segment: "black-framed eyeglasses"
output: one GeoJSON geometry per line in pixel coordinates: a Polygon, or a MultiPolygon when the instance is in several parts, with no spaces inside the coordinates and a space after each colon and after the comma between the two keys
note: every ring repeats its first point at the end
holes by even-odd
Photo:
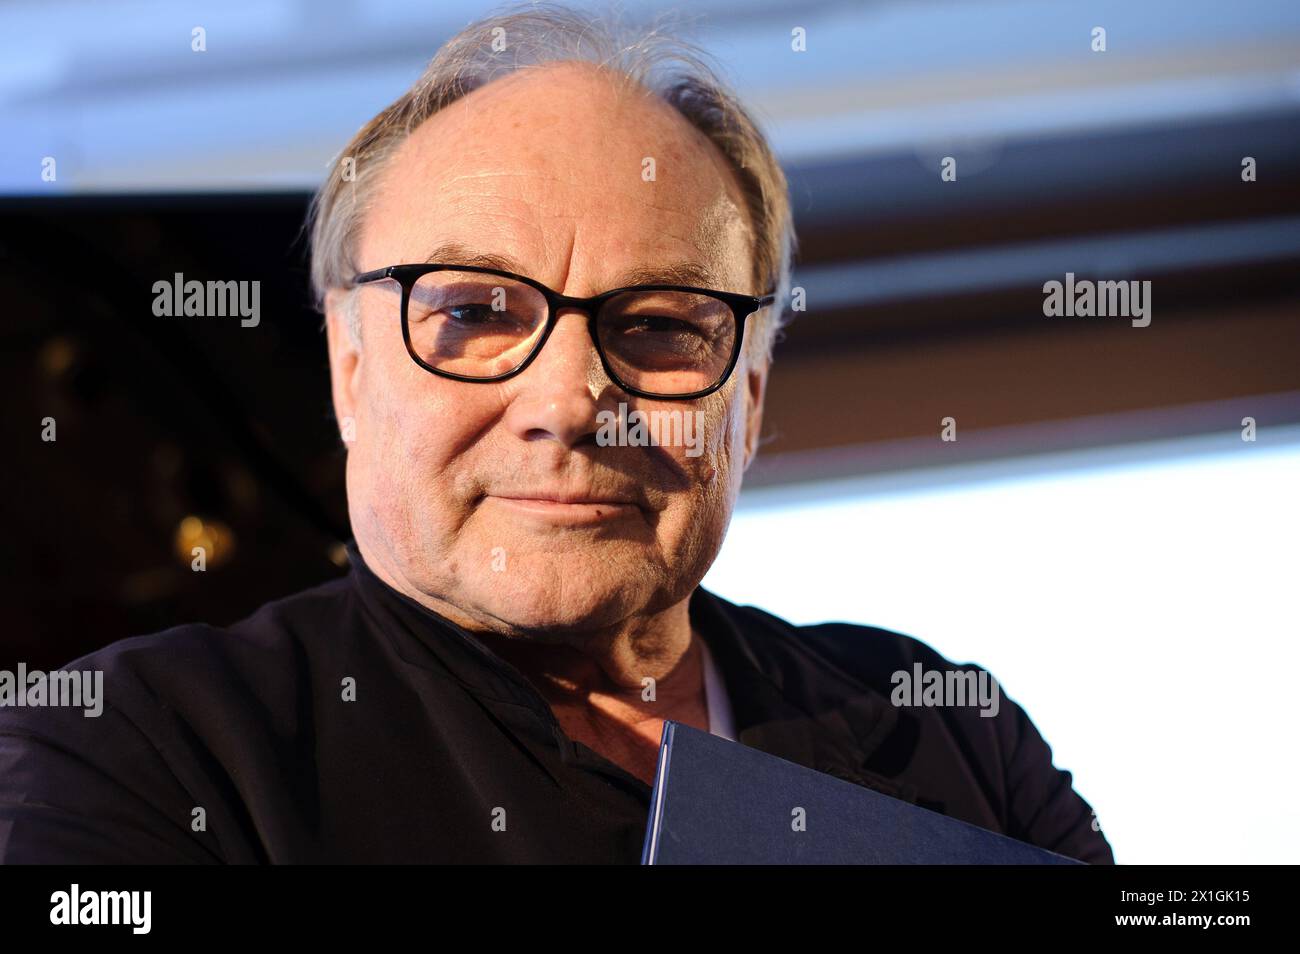
{"type": "Polygon", "coordinates": [[[775,301],[775,293],[757,296],[685,286],[650,284],[617,288],[586,298],[566,296],[531,278],[487,267],[440,264],[400,264],[361,273],[352,280],[357,285],[392,279],[401,286],[401,328],[408,354],[425,370],[453,380],[482,383],[499,382],[522,372],[537,357],[555,325],[555,317],[562,308],[586,311],[589,332],[608,378],[628,394],[651,399],[687,400],[706,396],[721,388],[737,365],[747,317],[775,301]]]}

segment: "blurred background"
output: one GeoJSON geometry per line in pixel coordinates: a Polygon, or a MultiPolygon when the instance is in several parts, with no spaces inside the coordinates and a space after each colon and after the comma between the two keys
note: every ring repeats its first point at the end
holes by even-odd
{"type": "MultiPolygon", "coordinates": [[[[693,31],[768,131],[790,178],[801,248],[795,279],[808,300],[779,347],[768,399],[765,444],[707,588],[801,623],[846,619],[910,633],[955,661],[980,663],[1025,707],[1091,804],[1120,862],[1293,862],[1300,847],[1293,676],[1300,671],[1300,5],[1291,0],[1098,2],[697,0],[688,6],[693,31]],[[1080,278],[1152,280],[1152,321],[1043,317],[1043,283],[1069,272],[1080,278]],[[957,182],[940,181],[942,158],[957,159],[957,182]],[[791,51],[793,28],[806,29],[807,51],[791,51]],[[1093,28],[1106,29],[1106,52],[1093,52],[1093,28]],[[959,439],[939,439],[949,416],[959,439]]],[[[412,83],[443,39],[493,7],[397,0],[42,1],[0,3],[0,280],[5,466],[0,668],[53,668],[116,639],[193,620],[230,623],[267,601],[341,573],[347,519],[320,317],[310,310],[301,227],[309,195],[355,130],[412,83]],[[261,281],[261,323],[154,317],[152,284],[179,271],[188,278],[261,281]],[[191,545],[212,550],[207,573],[190,572],[191,545]],[[44,418],[57,421],[57,442],[41,441],[44,418]],[[193,28],[204,28],[206,51],[191,50],[193,28]]],[[[646,22],[671,7],[627,0],[623,17],[646,22]]]]}

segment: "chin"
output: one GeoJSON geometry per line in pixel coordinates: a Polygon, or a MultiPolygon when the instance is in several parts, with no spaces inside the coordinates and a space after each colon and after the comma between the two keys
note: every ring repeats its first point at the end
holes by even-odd
{"type": "Polygon", "coordinates": [[[477,579],[460,581],[467,603],[513,629],[543,634],[595,629],[613,625],[652,606],[661,581],[658,574],[651,576],[645,573],[642,561],[638,572],[631,567],[620,575],[618,564],[605,560],[590,561],[540,556],[537,560],[521,558],[500,573],[476,574],[477,579]]]}

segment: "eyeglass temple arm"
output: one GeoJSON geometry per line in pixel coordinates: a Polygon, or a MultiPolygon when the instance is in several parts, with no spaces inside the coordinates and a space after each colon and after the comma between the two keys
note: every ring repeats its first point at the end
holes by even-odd
{"type": "Polygon", "coordinates": [[[361,273],[353,277],[351,284],[356,285],[368,283],[384,279],[391,277],[391,266],[379,269],[373,270],[361,273]]]}

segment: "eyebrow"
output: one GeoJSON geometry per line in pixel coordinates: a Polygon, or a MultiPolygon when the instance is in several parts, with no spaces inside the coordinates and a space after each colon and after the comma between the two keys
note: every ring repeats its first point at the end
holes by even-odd
{"type": "Polygon", "coordinates": [[[524,274],[522,267],[512,259],[506,256],[475,251],[460,243],[453,242],[442,244],[433,250],[426,259],[425,264],[445,264],[487,268],[524,274]]]}
{"type": "MultiPolygon", "coordinates": [[[[716,288],[718,284],[716,274],[709,267],[693,262],[679,262],[674,264],[635,266],[617,275],[611,288],[648,284],[681,285],[706,288],[716,288]]],[[[426,264],[444,264],[488,268],[523,275],[529,274],[518,262],[508,256],[474,250],[460,243],[450,241],[435,248],[426,259],[426,264]]]]}

